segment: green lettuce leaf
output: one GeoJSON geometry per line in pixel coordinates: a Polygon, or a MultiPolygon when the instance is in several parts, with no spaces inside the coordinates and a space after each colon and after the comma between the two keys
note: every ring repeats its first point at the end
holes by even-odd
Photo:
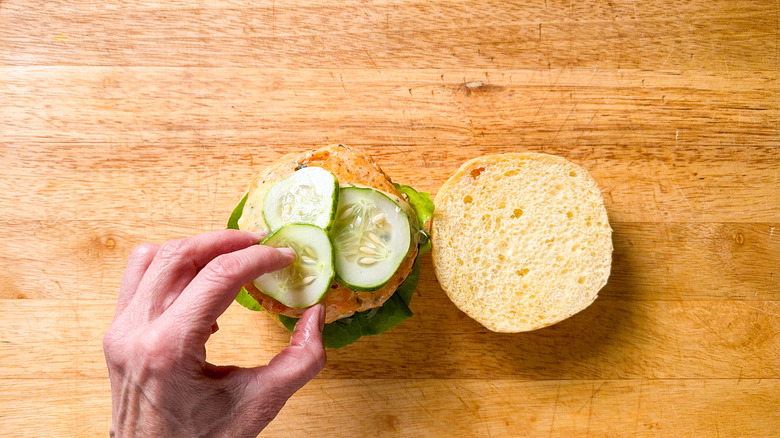
{"type": "MultiPolygon", "coordinates": [[[[247,308],[254,311],[260,311],[264,310],[260,304],[242,287],[239,293],[235,299],[238,303],[247,308]]],[[[243,209],[247,199],[246,193],[231,214],[227,224],[227,229],[238,229],[238,219],[241,217],[243,209]]]]}
{"type": "Polygon", "coordinates": [[[245,194],[242,198],[239,203],[234,209],[231,214],[227,223],[227,229],[239,229],[238,224],[238,220],[241,216],[243,211],[244,206],[246,202],[248,194],[245,194]]]}
{"type": "Polygon", "coordinates": [[[238,303],[250,310],[256,311],[260,311],[264,310],[262,306],[248,293],[244,287],[242,287],[239,293],[235,299],[238,303]]]}
{"type": "Polygon", "coordinates": [[[407,195],[410,204],[417,215],[419,227],[422,229],[425,223],[432,215],[434,211],[434,204],[429,194],[425,192],[418,192],[410,186],[398,184],[393,185],[403,194],[407,195]]]}
{"type": "Polygon", "coordinates": [[[409,203],[415,212],[417,217],[422,239],[420,241],[419,255],[431,251],[431,244],[428,232],[425,228],[425,223],[433,214],[435,207],[429,193],[423,192],[418,192],[410,186],[394,183],[394,185],[402,194],[406,194],[409,200],[409,203]]]}
{"type": "MultiPolygon", "coordinates": [[[[420,261],[419,254],[429,251],[431,245],[424,227],[425,222],[432,216],[434,205],[429,194],[424,192],[419,192],[408,186],[396,184],[397,189],[408,196],[409,202],[416,214],[423,238],[420,243],[420,248],[411,273],[391,297],[380,307],[357,313],[350,317],[341,319],[325,325],[323,331],[323,340],[326,348],[335,349],[343,347],[357,341],[360,337],[381,334],[409,318],[413,315],[409,307],[413,294],[417,287],[420,271],[420,261]]],[[[236,299],[239,304],[253,311],[263,310],[262,306],[242,287],[236,299]]],[[[242,213],[247,198],[245,194],[240,202],[233,211],[228,221],[227,228],[232,229],[238,229],[238,220],[242,213]]],[[[292,332],[298,319],[281,315],[277,317],[287,329],[292,332]]]]}
{"type": "MultiPolygon", "coordinates": [[[[341,319],[325,325],[323,331],[323,341],[326,348],[335,349],[343,347],[357,341],[360,337],[381,334],[409,318],[413,315],[408,306],[417,284],[420,272],[419,257],[415,262],[411,273],[397,290],[382,306],[357,313],[350,317],[341,319]]],[[[288,330],[292,332],[298,319],[279,315],[279,319],[288,330]]]]}

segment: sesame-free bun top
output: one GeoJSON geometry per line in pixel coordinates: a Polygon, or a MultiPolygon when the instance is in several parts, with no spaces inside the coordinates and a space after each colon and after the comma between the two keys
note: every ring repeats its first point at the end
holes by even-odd
{"type": "Polygon", "coordinates": [[[580,312],[593,302],[609,277],[612,251],[611,230],[599,188],[585,169],[561,157],[535,153],[512,153],[486,156],[467,161],[440,189],[435,198],[436,207],[432,221],[432,259],[437,278],[447,295],[458,308],[490,330],[498,332],[522,332],[549,326],[580,312]]]}

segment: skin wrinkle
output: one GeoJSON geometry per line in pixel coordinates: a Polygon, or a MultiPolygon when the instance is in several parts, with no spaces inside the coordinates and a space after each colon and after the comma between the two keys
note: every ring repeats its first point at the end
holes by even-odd
{"type": "Polygon", "coordinates": [[[205,233],[203,239],[180,239],[167,242],[161,245],[147,272],[141,280],[138,288],[143,291],[150,289],[137,298],[146,303],[160,303],[159,297],[169,297],[170,301],[164,299],[161,306],[157,309],[152,309],[152,316],[156,316],[164,312],[177,297],[183,288],[189,284],[199,271],[225,253],[231,253],[258,242],[260,238],[254,233],[238,233],[227,230],[234,239],[219,239],[211,233],[205,233]],[[161,312],[155,313],[154,310],[161,312]]]}
{"type": "Polygon", "coordinates": [[[112,437],[154,436],[255,437],[275,416],[289,397],[322,369],[325,359],[321,331],[324,309],[318,305],[306,312],[293,333],[290,345],[266,366],[247,368],[214,365],[206,362],[205,343],[217,318],[233,300],[242,283],[266,272],[283,267],[293,261],[290,254],[256,245],[260,236],[236,231],[206,233],[186,241],[168,245],[167,256],[189,257],[190,261],[168,260],[163,263],[156,259],[161,251],[151,246],[137,248],[129,259],[120,292],[115,320],[105,335],[103,344],[112,390],[112,437]],[[189,277],[186,283],[171,272],[161,273],[159,269],[180,269],[177,275],[189,277]],[[167,294],[154,294],[145,288],[168,290],[167,294]],[[181,248],[196,248],[201,254],[194,254],[181,248]],[[199,272],[191,275],[191,266],[200,266],[199,272]],[[141,298],[152,301],[145,306],[138,304],[141,298]],[[170,295],[176,297],[169,306],[165,302],[170,295]],[[147,311],[156,305],[159,313],[147,311]]]}
{"type": "Polygon", "coordinates": [[[128,264],[128,269],[124,274],[121,289],[127,289],[124,292],[120,291],[120,297],[115,314],[115,318],[119,316],[126,308],[134,295],[140,281],[152,262],[159,249],[159,245],[146,244],[142,244],[135,247],[131,255],[128,264]]]}

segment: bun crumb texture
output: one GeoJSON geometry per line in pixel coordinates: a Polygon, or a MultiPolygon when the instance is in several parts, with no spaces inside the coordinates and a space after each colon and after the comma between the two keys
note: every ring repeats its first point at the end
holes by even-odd
{"type": "Polygon", "coordinates": [[[561,157],[534,153],[515,153],[480,157],[467,162],[442,186],[436,197],[432,226],[433,262],[437,278],[443,289],[458,308],[490,330],[498,332],[519,332],[533,330],[554,324],[575,314],[591,304],[609,277],[612,252],[611,229],[598,185],[585,169],[561,157]]]}

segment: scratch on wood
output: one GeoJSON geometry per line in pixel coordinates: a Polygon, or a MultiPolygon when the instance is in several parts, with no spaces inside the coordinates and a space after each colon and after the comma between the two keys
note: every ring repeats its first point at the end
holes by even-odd
{"type": "Polygon", "coordinates": [[[42,120],[53,127],[59,130],[63,128],[62,126],[59,126],[52,121],[47,118],[40,115],[34,112],[32,112],[28,114],[30,114],[42,120]]]}
{"type": "MultiPolygon", "coordinates": [[[[568,113],[566,117],[559,127],[550,143],[553,143],[570,117],[571,115],[575,110],[579,102],[579,100],[574,103],[574,104],[568,113]]],[[[572,131],[574,128],[574,126],[572,126],[572,131]]]]}
{"type": "Polygon", "coordinates": [[[590,430],[592,415],[593,401],[594,403],[595,396],[607,382],[603,382],[594,390],[593,390],[587,402],[586,403],[589,409],[588,412],[588,419],[586,427],[586,436],[590,436],[590,430]]]}
{"type": "Polygon", "coordinates": [[[754,310],[761,314],[763,314],[780,318],[780,314],[763,309],[758,307],[750,306],[749,305],[746,307],[754,310]]]}
{"type": "Polygon", "coordinates": [[[639,389],[638,393],[637,402],[635,422],[634,434],[635,436],[638,430],[639,420],[641,416],[641,406],[643,387],[643,382],[639,380],[639,389]]]}
{"type": "Polygon", "coordinates": [[[360,418],[355,413],[354,409],[350,409],[349,406],[346,406],[328,392],[326,388],[323,388],[322,392],[338,407],[341,412],[347,412],[354,418],[360,420],[360,418]]]}
{"type": "Polygon", "coordinates": [[[537,111],[531,121],[531,122],[535,121],[535,120],[548,99],[548,97],[551,92],[555,87],[559,79],[563,72],[562,68],[555,80],[551,85],[544,97],[537,111]]]}
{"type": "Polygon", "coordinates": [[[366,383],[364,379],[362,378],[358,378],[358,381],[370,390],[370,392],[376,395],[378,399],[383,399],[383,400],[387,401],[390,399],[388,399],[387,395],[381,393],[375,389],[373,385],[366,383]]]}
{"type": "Polygon", "coordinates": [[[585,133],[591,126],[594,119],[598,113],[599,112],[594,112],[594,113],[587,123],[584,128],[581,128],[581,132],[580,133],[577,137],[575,141],[575,145],[578,145],[580,141],[585,134],[585,133]]]}
{"type": "Polygon", "coordinates": [[[342,89],[346,92],[345,93],[349,94],[346,88],[345,87],[343,78],[343,74],[340,73],[339,76],[342,89]]]}
{"type": "Polygon", "coordinates": [[[364,51],[367,57],[373,66],[377,71],[381,71],[381,70],[375,62],[368,51],[369,50],[364,49],[364,51]]]}
{"type": "MultiPolygon", "coordinates": [[[[423,403],[422,403],[417,400],[416,401],[416,405],[420,407],[426,414],[432,415],[430,408],[431,405],[427,398],[428,397],[424,397],[425,402],[423,403]]],[[[421,388],[418,387],[417,389],[420,390],[421,394],[424,394],[421,388]]]]}
{"type": "Polygon", "coordinates": [[[449,387],[448,388],[448,389],[461,403],[467,410],[471,410],[469,406],[462,397],[453,390],[453,388],[449,387]]]}
{"type": "Polygon", "coordinates": [[[607,382],[601,382],[601,384],[591,392],[591,394],[587,401],[577,410],[577,412],[581,412],[587,404],[588,405],[592,405],[593,399],[594,401],[595,396],[602,388],[606,383],[607,382]]]}
{"type": "Polygon", "coordinates": [[[778,51],[780,48],[777,44],[780,44],[780,0],[776,0],[775,5],[776,3],[775,10],[775,70],[778,71],[778,51]]]}
{"type": "Polygon", "coordinates": [[[425,393],[421,387],[417,387],[416,389],[420,392],[420,394],[425,402],[426,405],[430,403],[425,393]]]}
{"type": "Polygon", "coordinates": [[[134,122],[133,124],[138,135],[138,136],[142,142],[145,141],[140,125],[138,121],[138,117],[136,116],[134,116],[134,122]]]}
{"type": "Polygon", "coordinates": [[[559,398],[560,394],[561,384],[559,381],[557,385],[556,395],[554,403],[552,419],[550,424],[550,428],[548,437],[552,437],[554,429],[558,403],[559,403],[559,398]]]}
{"type": "Polygon", "coordinates": [[[667,56],[660,69],[663,70],[665,66],[666,65],[675,49],[675,47],[672,47],[672,48],[667,56]]]}

